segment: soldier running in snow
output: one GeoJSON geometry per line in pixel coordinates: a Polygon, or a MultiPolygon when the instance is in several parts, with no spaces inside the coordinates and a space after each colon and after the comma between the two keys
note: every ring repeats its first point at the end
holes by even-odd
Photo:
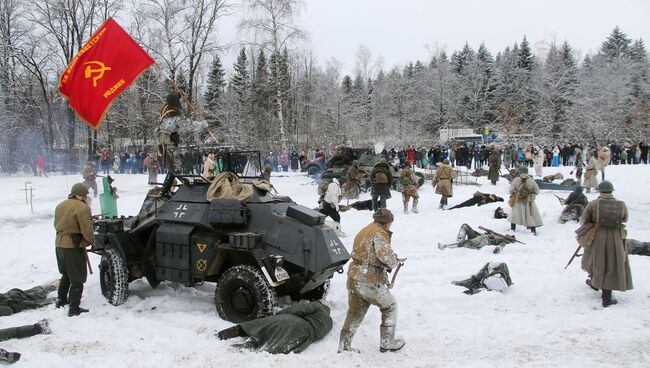
{"type": "Polygon", "coordinates": [[[340,335],[339,352],[354,350],[351,345],[354,336],[371,304],[379,307],[381,312],[380,341],[380,352],[400,350],[406,343],[402,338],[395,336],[397,317],[397,303],[394,297],[390,292],[387,271],[393,270],[402,262],[393,251],[390,244],[392,233],[390,229],[394,218],[390,210],[383,208],[373,214],[374,222],[362,229],[354,239],[351,263],[349,267],[347,283],[349,308],[340,335]]]}
{"type": "Polygon", "coordinates": [[[411,197],[413,198],[412,211],[414,213],[419,213],[417,208],[418,204],[419,196],[417,189],[418,180],[414,172],[411,168],[411,165],[407,163],[401,172],[399,180],[402,187],[402,195],[404,210],[405,215],[409,212],[408,205],[411,197]]]}

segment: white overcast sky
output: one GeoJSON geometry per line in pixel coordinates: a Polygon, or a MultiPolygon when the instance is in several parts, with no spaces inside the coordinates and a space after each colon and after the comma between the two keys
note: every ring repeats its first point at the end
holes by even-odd
{"type": "MultiPolygon", "coordinates": [[[[467,0],[307,0],[298,22],[308,35],[310,45],[321,66],[332,57],[343,63],[343,73],[352,73],[355,62],[355,55],[360,45],[368,47],[374,57],[381,56],[384,61],[384,70],[416,60],[427,61],[431,58],[431,50],[437,47],[445,49],[448,54],[461,48],[466,41],[475,51],[482,41],[495,56],[498,51],[519,42],[526,35],[535,52],[539,52],[553,40],[561,44],[565,39],[571,44],[581,59],[585,54],[596,52],[616,24],[632,39],[642,38],[646,44],[650,48],[650,0],[467,0]]],[[[222,41],[235,43],[239,41],[235,25],[241,15],[238,11],[219,28],[222,41]]],[[[226,69],[230,72],[238,47],[222,56],[226,69]]]]}

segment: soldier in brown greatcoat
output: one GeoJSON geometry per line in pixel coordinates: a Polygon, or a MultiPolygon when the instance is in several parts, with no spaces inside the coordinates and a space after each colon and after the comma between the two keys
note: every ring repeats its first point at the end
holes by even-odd
{"type": "Polygon", "coordinates": [[[588,284],[593,288],[602,290],[602,302],[604,308],[617,303],[612,297],[612,290],[626,291],[633,288],[631,273],[627,250],[625,244],[626,232],[624,224],[628,218],[628,213],[625,202],[615,199],[613,195],[613,185],[608,181],[602,181],[598,186],[600,196],[588,204],[583,213],[582,218],[583,223],[589,222],[597,226],[593,240],[589,246],[585,247],[584,254],[582,258],[582,267],[589,275],[588,284]]]}
{"type": "Polygon", "coordinates": [[[511,230],[515,230],[517,225],[521,225],[531,230],[532,233],[536,235],[536,228],[542,226],[543,222],[539,211],[534,200],[539,193],[539,187],[535,181],[529,176],[527,167],[521,167],[519,176],[513,179],[510,185],[509,190],[511,198],[515,202],[510,202],[512,210],[507,220],[511,223],[511,230]]]}
{"type": "Polygon", "coordinates": [[[340,334],[339,351],[352,351],[351,343],[355,333],[370,306],[375,305],[379,307],[381,312],[380,341],[380,352],[400,350],[406,342],[400,337],[395,337],[397,310],[397,303],[394,297],[389,291],[387,271],[395,268],[401,261],[393,251],[390,244],[392,233],[390,229],[394,217],[389,209],[381,208],[373,216],[374,222],[362,229],[354,239],[352,255],[352,261],[349,267],[347,283],[349,307],[346,318],[340,334]]]}
{"type": "Polygon", "coordinates": [[[76,316],[89,310],[79,307],[83,291],[83,286],[87,278],[87,271],[86,267],[87,257],[85,248],[89,245],[95,245],[95,239],[90,208],[86,203],[86,199],[89,192],[87,187],[82,183],[78,183],[72,186],[71,192],[67,199],[59,204],[55,209],[54,224],[56,231],[56,256],[59,271],[62,275],[58,290],[57,309],[69,303],[68,316],[76,316]]]}
{"type": "Polygon", "coordinates": [[[450,165],[450,161],[446,158],[441,165],[437,168],[432,184],[436,189],[436,193],[442,195],[440,202],[439,208],[442,209],[447,205],[447,198],[453,196],[453,188],[451,180],[457,176],[456,172],[450,165]]]}
{"type": "Polygon", "coordinates": [[[488,178],[491,182],[495,186],[499,179],[499,172],[501,165],[501,156],[498,150],[495,147],[491,152],[488,158],[488,163],[489,167],[488,178]]]}

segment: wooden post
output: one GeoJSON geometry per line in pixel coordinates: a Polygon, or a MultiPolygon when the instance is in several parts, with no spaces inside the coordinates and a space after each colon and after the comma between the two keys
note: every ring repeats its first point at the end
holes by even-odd
{"type": "Polygon", "coordinates": [[[33,196],[33,192],[34,188],[32,188],[32,183],[29,181],[24,183],[24,189],[18,189],[25,192],[25,196],[26,204],[30,204],[31,213],[33,214],[34,213],[33,208],[33,199],[32,201],[33,196]]]}

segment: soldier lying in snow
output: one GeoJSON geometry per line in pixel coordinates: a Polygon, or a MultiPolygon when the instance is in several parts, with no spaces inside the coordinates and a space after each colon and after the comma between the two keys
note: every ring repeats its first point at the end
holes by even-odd
{"type": "MultiPolygon", "coordinates": [[[[35,324],[1,329],[0,330],[0,341],[4,341],[16,338],[25,338],[41,334],[51,334],[48,320],[42,320],[35,324]]],[[[9,352],[3,349],[0,349],[0,361],[5,361],[9,363],[14,363],[20,359],[21,354],[16,352],[9,352]]]]}
{"type": "Polygon", "coordinates": [[[448,209],[450,210],[458,208],[467,207],[476,205],[480,206],[489,203],[499,202],[503,202],[504,199],[493,194],[478,192],[478,191],[474,193],[472,198],[468,200],[454,206],[448,209]]]}
{"type": "Polygon", "coordinates": [[[561,204],[566,205],[559,219],[560,223],[564,223],[568,221],[579,221],[585,208],[588,203],[588,199],[583,192],[583,186],[577,185],[574,191],[570,193],[569,197],[565,199],[558,197],[561,204]]]}
{"type": "Polygon", "coordinates": [[[247,341],[242,344],[238,344],[233,346],[260,350],[275,354],[301,353],[313,342],[322,339],[332,330],[332,321],[329,307],[317,301],[307,303],[300,303],[287,307],[276,314],[268,317],[247,321],[218,332],[218,337],[222,340],[238,337],[248,337],[247,341]]]}
{"type": "Polygon", "coordinates": [[[37,286],[27,290],[23,290],[15,288],[4,293],[0,293],[0,316],[7,316],[29,309],[36,309],[55,302],[53,298],[48,298],[48,293],[54,291],[58,286],[58,280],[41,286],[37,286]]]}
{"type": "Polygon", "coordinates": [[[494,290],[502,292],[507,290],[512,283],[507,265],[504,263],[497,262],[495,263],[486,263],[479,272],[462,281],[452,281],[452,284],[469,289],[464,291],[465,294],[472,295],[481,291],[481,289],[494,290]]]}
{"type": "Polygon", "coordinates": [[[561,173],[557,173],[553,175],[548,175],[543,177],[543,182],[550,183],[554,182],[556,180],[560,180],[564,179],[563,175],[561,173]]]}
{"type": "Polygon", "coordinates": [[[505,212],[502,207],[497,207],[497,208],[494,213],[494,218],[497,219],[505,219],[508,217],[508,213],[505,212]]]}
{"type": "Polygon", "coordinates": [[[488,230],[483,234],[480,233],[471,228],[468,224],[463,224],[459,230],[456,243],[446,244],[438,243],[438,247],[441,251],[446,248],[458,248],[460,247],[474,249],[479,249],[487,245],[491,245],[496,246],[493,252],[496,253],[500,253],[506,244],[516,242],[516,238],[513,236],[499,234],[492,231],[488,230]]]}
{"type": "Polygon", "coordinates": [[[626,239],[625,244],[627,247],[628,254],[642,255],[646,256],[650,256],[650,242],[643,242],[633,239],[626,239]]]}

